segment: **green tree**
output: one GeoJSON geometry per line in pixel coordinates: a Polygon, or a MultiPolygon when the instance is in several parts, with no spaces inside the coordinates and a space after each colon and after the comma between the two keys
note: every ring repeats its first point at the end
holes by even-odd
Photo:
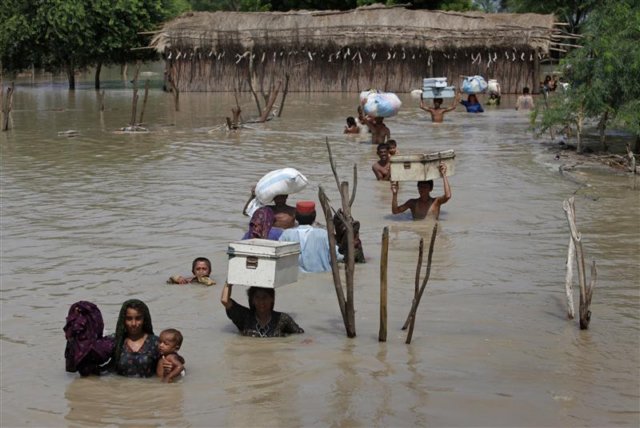
{"type": "Polygon", "coordinates": [[[578,33],[582,24],[588,16],[591,10],[599,4],[606,3],[601,0],[506,0],[507,9],[511,12],[520,13],[531,13],[554,14],[564,22],[569,23],[569,31],[573,33],[578,33]]]}
{"type": "Polygon", "coordinates": [[[156,29],[160,23],[189,7],[187,0],[6,0],[0,10],[0,17],[3,23],[0,27],[0,61],[5,70],[17,71],[30,65],[56,70],[64,70],[68,77],[69,89],[75,89],[75,70],[93,65],[97,65],[96,81],[99,85],[99,70],[102,64],[113,63],[122,63],[139,59],[152,59],[155,54],[151,51],[133,51],[132,48],[145,46],[148,40],[138,33],[156,29]]]}
{"type": "Polygon", "coordinates": [[[564,58],[561,64],[561,69],[570,89],[566,93],[550,98],[550,106],[543,113],[541,122],[543,129],[559,124],[570,123],[576,125],[578,133],[578,152],[582,151],[581,136],[583,123],[589,119],[596,120],[600,129],[604,151],[608,149],[603,135],[609,122],[633,131],[640,140],[640,116],[639,112],[640,86],[637,81],[640,74],[640,6],[636,0],[619,0],[621,1],[603,3],[594,9],[585,23],[583,37],[580,41],[583,47],[575,49],[564,58]]]}

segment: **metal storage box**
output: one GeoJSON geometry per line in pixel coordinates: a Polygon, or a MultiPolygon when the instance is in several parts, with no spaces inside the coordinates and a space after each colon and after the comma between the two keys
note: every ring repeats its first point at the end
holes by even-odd
{"type": "Polygon", "coordinates": [[[439,78],[424,78],[423,81],[423,87],[439,88],[443,88],[447,87],[447,78],[445,77],[441,77],[439,78]]]}
{"type": "Polygon", "coordinates": [[[453,175],[455,171],[454,164],[455,155],[454,150],[449,150],[430,154],[410,155],[398,155],[391,157],[390,161],[391,181],[424,181],[436,179],[441,177],[438,167],[441,160],[447,167],[447,176],[453,175]]]}
{"type": "Polygon", "coordinates": [[[455,98],[455,87],[451,86],[442,88],[428,87],[423,87],[422,97],[423,99],[434,98],[455,98]]]}
{"type": "Polygon", "coordinates": [[[296,242],[283,242],[261,239],[250,239],[229,243],[227,253],[229,257],[227,279],[228,284],[274,288],[296,282],[298,275],[298,257],[300,253],[300,244],[296,242]]]}

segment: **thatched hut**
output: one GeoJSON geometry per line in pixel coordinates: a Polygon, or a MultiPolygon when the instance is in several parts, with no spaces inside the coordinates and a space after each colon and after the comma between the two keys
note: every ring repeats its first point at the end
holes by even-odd
{"type": "Polygon", "coordinates": [[[347,11],[241,12],[187,13],[165,24],[152,40],[150,46],[162,54],[166,62],[166,79],[172,79],[179,91],[246,91],[252,82],[255,90],[266,87],[274,79],[280,80],[289,76],[289,91],[332,91],[355,92],[374,87],[385,91],[408,92],[421,86],[423,77],[447,77],[450,83],[459,85],[461,76],[478,74],[500,81],[504,93],[519,92],[525,86],[538,89],[540,60],[548,56],[555,30],[553,15],[529,14],[487,14],[476,12],[460,13],[439,11],[409,10],[402,7],[369,6],[347,11]]]}

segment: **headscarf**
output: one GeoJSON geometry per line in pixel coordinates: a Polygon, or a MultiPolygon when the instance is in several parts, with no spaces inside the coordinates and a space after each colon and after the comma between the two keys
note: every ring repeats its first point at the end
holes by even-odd
{"type": "Polygon", "coordinates": [[[92,373],[99,366],[107,362],[111,356],[114,343],[112,338],[103,337],[103,319],[100,310],[94,303],[86,301],[80,301],[75,303],[70,307],[63,330],[67,341],[65,352],[65,363],[67,372],[74,372],[78,371],[84,376],[92,373]]]}
{"type": "Polygon", "coordinates": [[[271,230],[275,221],[274,213],[270,207],[263,207],[256,210],[251,218],[248,235],[248,239],[256,238],[263,239],[268,239],[270,230],[271,230]]]}
{"type": "Polygon", "coordinates": [[[115,361],[119,361],[127,334],[125,323],[127,309],[132,308],[142,313],[143,317],[143,324],[142,329],[145,334],[154,335],[153,330],[151,316],[148,308],[146,304],[140,300],[136,299],[131,299],[124,302],[121,308],[116,326],[115,337],[115,351],[114,353],[115,361]]]}

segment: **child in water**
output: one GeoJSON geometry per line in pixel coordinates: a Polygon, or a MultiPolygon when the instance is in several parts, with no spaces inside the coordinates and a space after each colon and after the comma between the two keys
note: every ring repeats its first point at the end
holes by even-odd
{"type": "Polygon", "coordinates": [[[178,284],[199,283],[207,285],[215,285],[215,281],[209,278],[211,271],[211,262],[206,257],[198,257],[192,261],[192,272],[194,276],[185,278],[179,275],[171,276],[167,282],[169,283],[178,284]]]}
{"type": "Polygon", "coordinates": [[[347,124],[344,129],[344,134],[356,134],[360,133],[360,128],[357,124],[355,120],[355,118],[350,116],[351,117],[347,117],[346,122],[347,124]]]}
{"type": "Polygon", "coordinates": [[[158,350],[160,354],[160,358],[157,365],[156,374],[161,378],[163,382],[171,383],[175,378],[183,373],[185,361],[177,352],[180,348],[183,340],[182,334],[177,329],[166,329],[161,332],[158,341],[158,350]],[[169,368],[167,363],[171,363],[171,368],[169,368]]]}
{"type": "Polygon", "coordinates": [[[392,140],[388,140],[386,144],[389,146],[388,151],[389,156],[393,156],[397,154],[397,144],[396,140],[390,139],[392,140]]]}

